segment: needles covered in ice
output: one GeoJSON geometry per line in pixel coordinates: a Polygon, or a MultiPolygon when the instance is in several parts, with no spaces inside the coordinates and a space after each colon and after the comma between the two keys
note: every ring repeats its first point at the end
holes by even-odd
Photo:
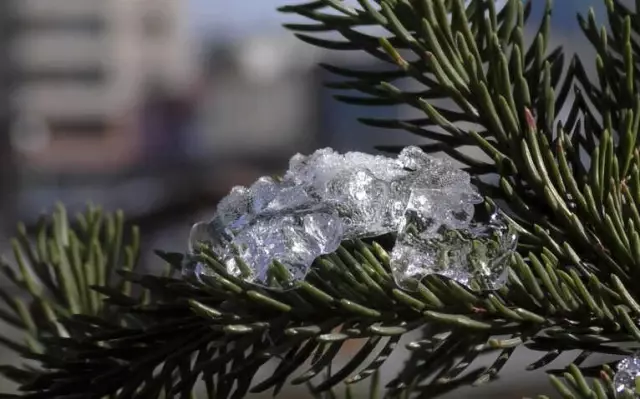
{"type": "MultiPolygon", "coordinates": [[[[249,187],[236,187],[219,203],[212,221],[197,223],[192,230],[190,242],[192,252],[201,244],[208,245],[224,263],[229,273],[254,283],[271,286],[277,281],[280,287],[304,279],[317,256],[334,252],[343,240],[376,236],[397,232],[396,244],[392,252],[392,266],[396,280],[401,284],[431,273],[439,273],[465,284],[471,279],[484,278],[487,288],[499,285],[503,279],[506,261],[515,243],[515,236],[507,231],[505,224],[496,216],[486,226],[473,225],[474,205],[483,201],[470,182],[470,176],[447,160],[429,156],[417,147],[406,147],[396,159],[355,152],[340,154],[328,148],[319,150],[309,156],[295,155],[282,179],[262,178],[249,187]]],[[[203,268],[196,273],[207,273],[203,268]]]]}
{"type": "Polygon", "coordinates": [[[424,218],[410,203],[399,231],[391,256],[394,277],[400,286],[407,289],[413,289],[421,279],[430,274],[436,274],[451,278],[464,285],[469,286],[473,280],[481,290],[495,290],[506,284],[509,258],[517,243],[516,236],[499,213],[493,213],[487,223],[470,222],[464,226],[461,222],[440,224],[436,227],[425,226],[424,218]]]}

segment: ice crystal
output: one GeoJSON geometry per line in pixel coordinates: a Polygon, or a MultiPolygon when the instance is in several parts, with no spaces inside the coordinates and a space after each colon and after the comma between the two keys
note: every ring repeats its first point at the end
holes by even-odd
{"type": "MultiPolygon", "coordinates": [[[[304,279],[316,257],[336,251],[341,241],[397,233],[397,241],[392,253],[392,266],[395,278],[402,286],[409,279],[420,278],[427,274],[438,273],[467,285],[470,279],[483,278],[491,289],[504,281],[505,260],[515,244],[515,235],[506,231],[506,226],[496,215],[488,225],[473,225],[474,206],[483,200],[470,182],[470,176],[447,160],[429,156],[417,147],[407,147],[395,158],[352,152],[340,154],[328,148],[319,150],[308,156],[298,154],[292,157],[288,170],[280,180],[263,177],[249,187],[236,187],[219,203],[212,220],[195,224],[190,239],[191,250],[196,251],[199,244],[208,245],[231,274],[257,284],[283,287],[304,279]]],[[[196,274],[206,272],[201,265],[196,274]]]]}

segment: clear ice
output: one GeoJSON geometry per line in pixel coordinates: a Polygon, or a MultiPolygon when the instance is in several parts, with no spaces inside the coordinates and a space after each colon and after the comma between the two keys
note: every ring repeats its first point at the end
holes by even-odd
{"type": "Polygon", "coordinates": [[[618,363],[616,372],[614,377],[613,384],[616,396],[621,396],[625,390],[629,390],[636,398],[640,398],[640,356],[637,354],[624,359],[618,363]]]}
{"type": "MultiPolygon", "coordinates": [[[[507,260],[514,248],[516,237],[497,213],[485,224],[473,224],[474,206],[484,200],[470,183],[470,176],[448,160],[429,156],[416,146],[403,149],[396,159],[355,152],[340,154],[329,148],[319,150],[308,156],[297,154],[290,161],[289,169],[281,179],[262,177],[249,187],[236,187],[219,203],[212,220],[195,224],[190,235],[190,250],[195,252],[200,244],[208,245],[225,265],[228,272],[249,282],[272,287],[285,287],[303,279],[318,256],[334,252],[344,240],[378,236],[389,233],[397,233],[396,244],[391,253],[393,274],[400,287],[411,288],[411,282],[435,272],[466,285],[472,280],[481,280],[483,288],[494,289],[504,283],[507,260]]],[[[194,274],[206,274],[207,270],[200,265],[194,274]]]]}
{"type": "Polygon", "coordinates": [[[451,221],[443,223],[434,223],[432,219],[419,211],[415,205],[422,206],[433,199],[421,193],[415,194],[408,206],[391,254],[391,261],[394,278],[400,287],[410,290],[415,289],[418,282],[430,274],[436,274],[450,278],[465,286],[471,286],[473,281],[480,290],[497,290],[506,283],[508,272],[507,266],[511,253],[516,247],[517,237],[500,214],[495,211],[486,223],[470,222],[469,213],[455,213],[451,221]]]}

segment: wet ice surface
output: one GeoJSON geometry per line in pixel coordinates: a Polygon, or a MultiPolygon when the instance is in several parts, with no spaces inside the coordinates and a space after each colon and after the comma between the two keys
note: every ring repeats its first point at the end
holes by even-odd
{"type": "MultiPolygon", "coordinates": [[[[228,272],[249,282],[274,287],[274,269],[278,274],[279,287],[290,285],[305,278],[317,256],[334,252],[344,240],[377,236],[397,232],[397,242],[391,254],[394,277],[401,287],[410,288],[410,282],[436,272],[467,285],[471,279],[483,279],[487,288],[495,288],[504,282],[506,260],[515,245],[515,235],[507,231],[506,224],[496,215],[485,225],[473,224],[474,206],[483,200],[470,182],[470,176],[447,160],[429,156],[417,147],[406,147],[395,159],[356,152],[340,154],[328,148],[319,150],[308,156],[297,154],[290,161],[289,169],[281,179],[263,177],[249,187],[236,187],[219,203],[212,221],[197,223],[191,231],[190,248],[194,252],[200,244],[208,245],[224,263],[228,272]]],[[[207,274],[206,267],[200,265],[194,274],[207,274]]]]}
{"type": "Polygon", "coordinates": [[[517,237],[510,229],[499,213],[492,214],[487,223],[469,222],[463,225],[458,219],[455,223],[440,224],[435,228],[429,220],[425,223],[423,215],[408,207],[391,254],[391,261],[395,280],[401,287],[409,290],[414,289],[420,280],[430,274],[436,274],[450,278],[469,287],[474,280],[477,288],[484,290],[494,290],[506,284],[509,258],[517,243],[517,237]]]}
{"type": "Polygon", "coordinates": [[[618,363],[616,372],[614,378],[614,388],[616,396],[620,396],[624,393],[625,389],[633,393],[635,398],[640,398],[640,391],[635,387],[640,386],[637,381],[640,377],[640,356],[637,354],[624,359],[618,363]]]}

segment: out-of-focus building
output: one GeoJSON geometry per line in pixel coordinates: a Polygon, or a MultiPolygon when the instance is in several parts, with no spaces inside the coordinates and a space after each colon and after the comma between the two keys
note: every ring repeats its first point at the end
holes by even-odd
{"type": "Polygon", "coordinates": [[[317,60],[317,50],[286,34],[273,36],[252,36],[227,42],[217,41],[209,44],[205,52],[203,80],[201,86],[202,96],[197,113],[195,132],[189,145],[189,155],[211,169],[203,185],[214,191],[226,192],[232,184],[249,184],[259,176],[273,172],[282,171],[291,155],[297,152],[306,152],[316,147],[318,129],[316,103],[316,81],[313,77],[312,67],[317,60]]]}
{"type": "Polygon", "coordinates": [[[11,155],[9,134],[10,126],[10,115],[9,111],[10,105],[11,80],[12,60],[10,55],[9,46],[11,38],[11,30],[9,27],[9,17],[12,13],[15,0],[6,0],[0,2],[0,231],[8,225],[6,222],[6,215],[10,215],[14,213],[12,208],[15,183],[16,179],[13,158],[11,155]]]}
{"type": "Polygon", "coordinates": [[[203,93],[198,112],[196,133],[191,138],[190,153],[192,158],[199,159],[211,169],[202,185],[225,194],[231,185],[249,184],[260,175],[283,172],[291,156],[298,152],[311,153],[317,148],[330,146],[339,151],[373,151],[376,144],[407,144],[416,142],[416,137],[403,132],[365,126],[358,121],[358,117],[383,118],[408,118],[415,113],[403,106],[361,107],[346,104],[335,99],[336,94],[359,95],[355,91],[341,92],[325,87],[326,83],[348,80],[319,68],[318,63],[327,63],[357,70],[381,70],[390,66],[364,54],[353,52],[327,52],[305,43],[286,32],[281,35],[269,35],[251,36],[225,43],[218,42],[211,44],[205,64],[206,68],[202,86],[203,93]]]}
{"type": "Polygon", "coordinates": [[[16,0],[11,16],[12,31],[10,53],[14,69],[12,76],[11,110],[15,120],[13,142],[22,164],[28,168],[54,173],[71,171],[94,172],[112,171],[128,167],[137,161],[144,136],[140,128],[142,104],[149,87],[161,87],[164,93],[183,92],[192,81],[195,64],[191,52],[193,47],[189,42],[186,0],[16,0]]]}
{"type": "Polygon", "coordinates": [[[205,91],[199,114],[199,135],[192,144],[193,154],[220,159],[279,159],[294,150],[314,146],[315,130],[314,100],[313,92],[315,83],[310,73],[315,60],[313,48],[300,42],[295,38],[285,36],[255,36],[229,43],[217,43],[208,55],[205,91]]]}
{"type": "Polygon", "coordinates": [[[10,96],[9,97],[10,88],[11,58],[9,48],[10,38],[9,19],[13,6],[13,0],[0,2],[0,133],[6,134],[10,96]]]}
{"type": "Polygon", "coordinates": [[[330,146],[340,151],[357,150],[370,152],[375,144],[404,144],[415,142],[415,137],[403,132],[365,126],[357,118],[407,118],[417,114],[404,106],[365,107],[349,105],[334,98],[336,94],[363,95],[354,91],[342,91],[326,88],[326,83],[349,80],[331,73],[317,65],[321,62],[358,70],[380,70],[392,67],[365,54],[352,52],[326,52],[309,45],[286,33],[282,36],[254,36],[239,40],[225,47],[219,47],[211,53],[205,99],[202,103],[199,134],[193,148],[204,155],[219,158],[287,159],[297,151],[312,151],[319,147],[330,146]]]}
{"type": "Polygon", "coordinates": [[[162,114],[182,116],[174,108],[184,108],[198,70],[190,34],[187,0],[1,0],[0,19],[6,20],[6,46],[10,69],[4,81],[11,86],[4,93],[9,105],[4,106],[11,118],[11,144],[19,175],[15,217],[29,222],[59,199],[74,210],[90,201],[103,204],[107,208],[122,208],[130,214],[149,211],[174,198],[173,191],[186,191],[173,181],[183,182],[177,170],[170,176],[159,169],[162,160],[149,156],[151,152],[180,152],[171,134],[180,135],[183,131],[162,129],[171,124],[177,117],[161,118],[162,114]],[[5,10],[3,6],[10,3],[12,7],[5,10]]]}

